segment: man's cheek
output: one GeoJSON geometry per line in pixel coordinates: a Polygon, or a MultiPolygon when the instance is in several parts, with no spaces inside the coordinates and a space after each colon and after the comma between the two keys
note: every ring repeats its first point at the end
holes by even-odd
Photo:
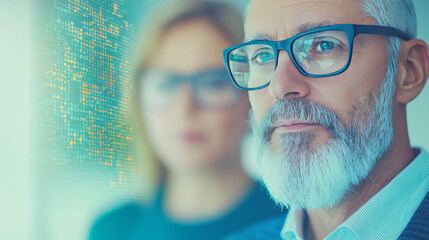
{"type": "Polygon", "coordinates": [[[268,110],[270,106],[266,106],[268,105],[263,103],[263,98],[258,98],[260,97],[250,94],[249,93],[249,98],[253,115],[254,119],[257,122],[255,123],[259,123],[259,122],[264,115],[268,110]]]}
{"type": "Polygon", "coordinates": [[[254,122],[257,124],[259,124],[261,119],[262,119],[263,116],[266,111],[265,112],[259,107],[253,107],[252,105],[252,111],[254,122]]]}

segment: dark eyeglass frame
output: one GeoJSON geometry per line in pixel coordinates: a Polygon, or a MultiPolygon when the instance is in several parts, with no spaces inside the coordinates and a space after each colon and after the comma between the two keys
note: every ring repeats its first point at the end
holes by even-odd
{"type": "MultiPolygon", "coordinates": [[[[218,76],[226,75],[227,71],[223,68],[213,68],[211,69],[204,70],[190,74],[178,74],[174,72],[161,69],[155,69],[147,70],[145,71],[149,71],[160,72],[166,75],[176,83],[188,82],[191,84],[195,84],[196,82],[201,76],[213,74],[211,75],[220,75],[218,76]]],[[[140,76],[140,80],[144,76],[145,70],[144,70],[142,70],[140,76]]]]}
{"type": "Polygon", "coordinates": [[[345,24],[339,24],[335,25],[332,25],[315,28],[301,33],[285,40],[279,41],[257,40],[244,43],[225,49],[223,52],[224,63],[228,70],[231,79],[236,87],[243,90],[256,90],[264,88],[270,84],[271,80],[270,80],[265,84],[259,87],[249,88],[241,87],[235,80],[229,64],[230,53],[234,50],[244,46],[256,44],[264,44],[269,46],[273,49],[275,62],[274,72],[276,70],[278,62],[278,55],[280,50],[285,50],[295,66],[303,75],[316,78],[334,76],[342,73],[349,67],[352,57],[354,38],[360,34],[368,34],[390,36],[394,36],[407,41],[412,39],[411,36],[397,29],[390,27],[375,25],[367,25],[345,24]],[[296,60],[292,51],[292,47],[295,40],[303,36],[314,33],[321,32],[323,31],[342,31],[346,33],[349,41],[349,54],[347,62],[345,66],[339,70],[328,74],[310,74],[305,71],[296,60]]]}
{"type": "MultiPolygon", "coordinates": [[[[228,81],[227,79],[229,75],[227,69],[220,67],[216,68],[212,68],[203,70],[190,74],[178,74],[174,72],[162,69],[154,68],[156,69],[142,69],[139,74],[137,86],[138,92],[141,92],[145,73],[150,72],[159,72],[168,76],[172,80],[174,84],[188,83],[191,87],[191,92],[193,100],[201,107],[208,109],[214,109],[212,110],[220,109],[224,109],[234,105],[237,102],[241,95],[241,92],[236,90],[233,87],[232,89],[236,91],[235,98],[234,96],[234,101],[226,105],[208,107],[201,103],[195,96],[197,96],[196,91],[196,87],[200,78],[205,75],[215,75],[223,77],[221,79],[225,76],[225,80],[228,81]]],[[[140,97],[141,101],[141,95],[140,97]]]]}

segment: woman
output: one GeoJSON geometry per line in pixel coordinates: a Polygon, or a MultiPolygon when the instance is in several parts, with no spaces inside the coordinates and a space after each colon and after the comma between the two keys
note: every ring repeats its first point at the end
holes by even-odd
{"type": "Polygon", "coordinates": [[[263,188],[249,179],[243,170],[240,162],[241,156],[241,142],[248,129],[247,122],[249,103],[246,95],[234,88],[230,81],[222,60],[222,50],[243,40],[242,20],[241,16],[224,4],[196,1],[181,1],[174,5],[167,6],[170,12],[161,11],[157,16],[165,17],[145,33],[143,56],[140,64],[139,89],[138,95],[143,123],[154,156],[161,166],[158,189],[153,201],[148,204],[130,204],[106,215],[97,222],[92,231],[91,239],[219,239],[254,222],[276,215],[280,213],[263,188]]]}

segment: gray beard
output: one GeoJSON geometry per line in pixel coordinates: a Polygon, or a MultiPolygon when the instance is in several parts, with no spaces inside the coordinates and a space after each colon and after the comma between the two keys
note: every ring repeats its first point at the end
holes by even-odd
{"type": "Polygon", "coordinates": [[[257,125],[253,118],[253,114],[250,114],[254,141],[258,154],[259,174],[274,200],[279,204],[288,208],[292,207],[300,209],[332,207],[343,199],[348,191],[352,191],[360,182],[368,176],[377,161],[388,149],[393,136],[392,115],[392,98],[394,90],[394,81],[388,72],[379,92],[374,91],[356,104],[348,114],[350,120],[347,124],[343,124],[336,113],[319,104],[310,103],[302,99],[289,99],[277,101],[264,116],[257,125]],[[271,137],[273,130],[272,126],[278,119],[297,119],[316,122],[325,128],[330,134],[330,140],[318,147],[310,147],[315,134],[311,132],[295,133],[288,133],[279,135],[278,147],[275,151],[271,150],[271,137]],[[377,94],[379,99],[374,100],[377,94]]]}

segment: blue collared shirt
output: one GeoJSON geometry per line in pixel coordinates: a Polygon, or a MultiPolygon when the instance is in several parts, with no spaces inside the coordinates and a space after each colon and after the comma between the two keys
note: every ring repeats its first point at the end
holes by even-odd
{"type": "MultiPolygon", "coordinates": [[[[336,229],[325,238],[325,240],[342,239],[358,240],[375,239],[397,239],[408,223],[424,198],[429,191],[429,154],[424,149],[420,149],[419,155],[390,182],[336,229]]],[[[288,214],[283,228],[281,232],[281,236],[283,240],[300,240],[304,239],[303,227],[306,221],[306,214],[305,210],[301,210],[291,209],[288,214]]]]}

